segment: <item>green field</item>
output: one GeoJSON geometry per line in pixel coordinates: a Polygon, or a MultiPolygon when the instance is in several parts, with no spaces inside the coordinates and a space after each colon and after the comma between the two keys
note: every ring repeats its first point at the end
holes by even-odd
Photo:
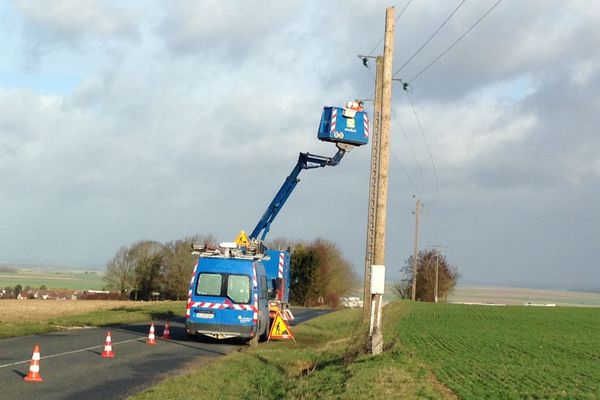
{"type": "Polygon", "coordinates": [[[298,344],[287,342],[268,343],[220,358],[205,368],[192,367],[184,376],[171,378],[135,397],[136,400],[194,398],[201,392],[208,398],[235,399],[359,399],[599,399],[600,393],[600,308],[592,308],[507,306],[503,307],[417,303],[402,301],[390,304],[384,308],[384,353],[374,357],[363,351],[365,326],[360,324],[360,310],[347,310],[329,314],[307,322],[294,328],[298,344]]]}
{"type": "MultiPolygon", "coordinates": [[[[547,399],[558,398],[581,399],[597,399],[600,393],[600,308],[497,307],[409,303],[407,315],[392,323],[393,334],[388,336],[398,341],[405,350],[414,353],[415,357],[428,365],[432,372],[460,398],[469,399],[547,399]]],[[[388,311],[404,305],[394,303],[388,311]]]]}
{"type": "Polygon", "coordinates": [[[48,289],[61,289],[84,290],[88,289],[95,290],[101,290],[105,285],[103,278],[103,273],[98,271],[62,271],[40,270],[18,270],[15,272],[0,272],[0,288],[14,287],[18,284],[24,287],[38,288],[44,284],[48,289]]]}

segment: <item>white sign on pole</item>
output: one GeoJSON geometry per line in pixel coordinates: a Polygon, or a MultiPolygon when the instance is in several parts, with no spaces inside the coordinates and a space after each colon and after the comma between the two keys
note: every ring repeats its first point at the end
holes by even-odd
{"type": "Polygon", "coordinates": [[[385,278],[385,265],[371,265],[371,294],[377,294],[382,295],[384,294],[385,278]]]}

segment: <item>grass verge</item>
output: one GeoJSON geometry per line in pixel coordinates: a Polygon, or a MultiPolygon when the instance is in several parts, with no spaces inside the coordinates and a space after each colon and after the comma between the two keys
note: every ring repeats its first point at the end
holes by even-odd
{"type": "Polygon", "coordinates": [[[411,356],[392,344],[383,355],[376,357],[364,355],[365,343],[363,339],[366,328],[360,321],[361,311],[344,310],[319,317],[292,328],[298,344],[287,341],[263,343],[256,348],[252,348],[220,358],[201,368],[192,368],[187,375],[170,378],[142,393],[130,398],[136,400],[161,399],[207,398],[234,399],[339,399],[403,399],[410,398],[441,399],[446,398],[436,386],[431,373],[411,356]]]}
{"type": "MultiPolygon", "coordinates": [[[[110,307],[111,303],[99,301],[80,301],[76,303],[81,306],[81,311],[76,307],[71,307],[67,313],[46,318],[37,315],[35,319],[29,319],[27,314],[23,314],[21,319],[10,318],[0,315],[0,338],[12,337],[29,335],[61,330],[70,327],[97,326],[103,326],[142,322],[150,320],[163,319],[171,319],[176,316],[184,316],[185,302],[169,301],[141,303],[137,302],[118,302],[117,306],[110,307]]],[[[40,307],[53,306],[59,306],[61,302],[34,300],[22,301],[28,304],[35,304],[40,307]]]]}

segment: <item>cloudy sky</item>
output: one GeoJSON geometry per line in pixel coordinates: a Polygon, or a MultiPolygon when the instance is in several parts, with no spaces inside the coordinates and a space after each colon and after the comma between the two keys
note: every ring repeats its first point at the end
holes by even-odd
{"type": "MultiPolygon", "coordinates": [[[[269,1],[73,1],[0,1],[0,262],[102,267],[118,248],[141,239],[168,241],[196,233],[213,233],[221,240],[232,240],[241,228],[250,232],[296,161],[299,151],[333,156],[336,147],[317,141],[316,132],[323,105],[340,105],[353,98],[368,98],[373,92],[374,70],[363,66],[357,54],[381,55],[386,6],[395,5],[397,17],[394,52],[395,77],[411,84],[406,92],[398,82],[394,85],[386,258],[389,279],[394,279],[413,248],[415,198],[423,201],[420,248],[444,244],[447,259],[459,269],[462,284],[475,284],[600,290],[600,134],[600,5],[593,1],[503,0],[461,40],[429,68],[425,69],[489,10],[498,0],[463,1],[420,0],[396,2],[365,1],[291,2],[269,1]],[[415,57],[411,57],[441,25],[441,29],[415,57]]],[[[319,236],[336,242],[361,275],[363,270],[370,149],[364,146],[349,153],[338,167],[303,172],[302,180],[271,229],[270,237],[312,240],[319,236]]]]}

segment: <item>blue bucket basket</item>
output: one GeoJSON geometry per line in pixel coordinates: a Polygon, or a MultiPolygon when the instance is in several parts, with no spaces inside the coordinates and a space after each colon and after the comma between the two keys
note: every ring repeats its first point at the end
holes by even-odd
{"type": "Polygon", "coordinates": [[[357,111],[352,109],[337,107],[324,107],[318,133],[318,139],[325,141],[360,146],[368,143],[369,131],[369,125],[367,113],[363,111],[357,111]]]}

